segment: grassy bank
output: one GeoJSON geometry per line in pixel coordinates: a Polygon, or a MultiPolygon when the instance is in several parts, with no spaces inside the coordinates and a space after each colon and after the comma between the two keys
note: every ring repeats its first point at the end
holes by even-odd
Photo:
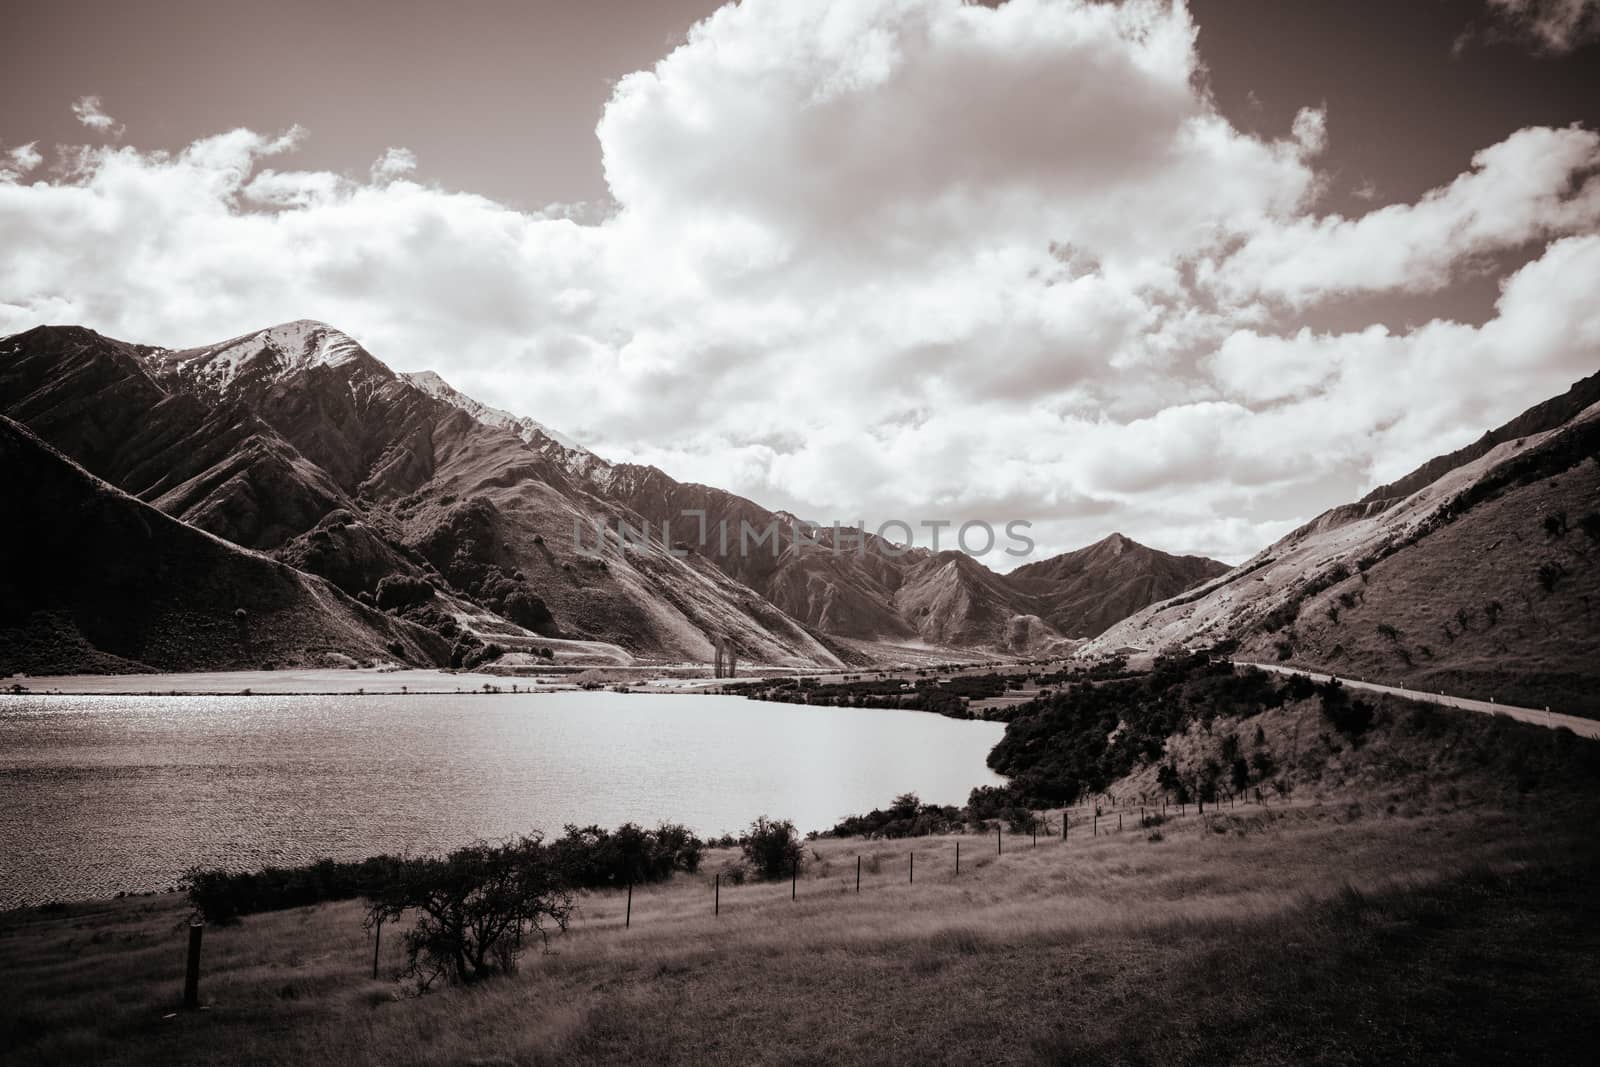
{"type": "MultiPolygon", "coordinates": [[[[711,877],[724,857],[710,853],[703,873],[634,892],[630,928],[624,929],[624,893],[584,893],[572,931],[525,957],[516,977],[415,998],[370,973],[373,946],[355,902],[260,915],[206,932],[202,997],[209,1010],[167,1018],[180,1000],[185,906],[170,896],[16,913],[0,918],[0,954],[9,993],[0,1007],[0,1055],[9,1063],[293,1063],[394,1064],[533,1063],[1219,1062],[1521,1061],[1586,1062],[1600,1027],[1590,1007],[1600,999],[1600,929],[1592,909],[1600,854],[1592,840],[1592,805],[1541,795],[1464,807],[1441,800],[1399,815],[1344,802],[1233,809],[1136,830],[1089,836],[1075,819],[1070,841],[1010,836],[1000,857],[990,836],[815,842],[792,901],[790,884],[722,886],[722,914],[713,917],[711,877]],[[857,855],[863,857],[863,890],[854,892],[857,855]]],[[[400,962],[392,930],[382,948],[384,971],[400,962]]]]}

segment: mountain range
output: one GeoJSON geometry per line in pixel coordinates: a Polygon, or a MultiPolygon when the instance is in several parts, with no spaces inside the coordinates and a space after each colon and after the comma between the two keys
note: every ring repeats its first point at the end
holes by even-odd
{"type": "Polygon", "coordinates": [[[1226,571],[1214,560],[1166,555],[1114,534],[1093,546],[1000,575],[960,551],[849,549],[824,530],[813,541],[789,536],[794,517],[716,488],[677,481],[654,467],[607,462],[555,429],[468,398],[432,372],[398,375],[349,336],[322,323],[297,320],[198,348],[174,349],[117,341],[80,326],[41,327],[0,340],[0,406],[8,463],[33,478],[10,547],[42,565],[0,598],[0,672],[246,666],[379,661],[462,665],[498,655],[504,664],[709,661],[717,636],[729,640],[744,663],[799,667],[862,665],[950,650],[1033,656],[1067,651],[1129,613],[1226,571]],[[704,513],[708,530],[780,527],[783,536],[752,551],[689,534],[684,512],[704,513]],[[147,557],[165,562],[151,571],[167,581],[192,557],[191,572],[160,597],[126,570],[147,557]],[[301,633],[265,622],[298,611],[311,620],[301,633]],[[83,514],[118,516],[117,522],[73,524],[83,514]],[[143,541],[125,542],[127,525],[152,531],[143,541]],[[75,567],[95,581],[51,577],[75,567]]]}

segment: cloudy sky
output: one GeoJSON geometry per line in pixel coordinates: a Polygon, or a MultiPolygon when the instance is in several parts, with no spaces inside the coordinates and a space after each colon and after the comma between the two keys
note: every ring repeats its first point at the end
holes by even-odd
{"type": "Polygon", "coordinates": [[[1159,547],[1237,561],[1313,515],[1451,449],[1600,367],[1600,8],[1598,0],[1437,0],[1288,4],[1270,0],[1151,2],[884,0],[698,2],[150,4],[20,0],[0,49],[9,87],[0,115],[0,335],[47,322],[80,323],[127,340],[176,346],[205,343],[292,318],[339,325],[397,370],[433,369],[470,395],[561,428],[609,458],[643,462],[820,520],[1031,519],[1042,552],[1077,547],[1115,530],[1159,547]]]}

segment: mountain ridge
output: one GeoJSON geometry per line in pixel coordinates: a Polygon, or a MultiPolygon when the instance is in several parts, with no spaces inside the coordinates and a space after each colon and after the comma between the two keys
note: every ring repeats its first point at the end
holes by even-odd
{"type": "MultiPolygon", "coordinates": [[[[871,661],[871,646],[971,648],[1025,655],[1059,651],[1067,637],[1050,621],[1064,599],[1046,578],[1026,582],[919,548],[897,549],[868,534],[864,551],[823,530],[813,539],[793,538],[787,528],[756,551],[724,550],[686,528],[684,511],[704,512],[711,529],[786,526],[791,517],[715,487],[678,482],[655,467],[610,463],[532,418],[512,415],[460,393],[434,372],[396,373],[346,333],[314,320],[295,320],[185,350],[126,344],[78,327],[43,327],[0,340],[0,412],[16,415],[92,470],[186,520],[335,580],[351,595],[373,599],[386,576],[433,585],[452,618],[437,620],[442,634],[505,632],[573,641],[614,643],[631,653],[666,659],[710,660],[715,637],[727,637],[746,663],[826,667],[871,661]],[[160,439],[139,466],[112,462],[142,436],[160,439]],[[507,617],[504,631],[485,611],[507,617]]],[[[1120,577],[1098,622],[1132,598],[1175,593],[1189,580],[1181,567],[1160,566],[1152,574],[1120,577]]],[[[1128,559],[1175,559],[1138,546],[1128,559]]]]}

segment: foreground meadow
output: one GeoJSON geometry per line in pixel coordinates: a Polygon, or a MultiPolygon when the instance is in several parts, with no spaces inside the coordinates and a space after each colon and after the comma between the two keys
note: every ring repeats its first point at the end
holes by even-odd
{"type": "MultiPolygon", "coordinates": [[[[730,853],[709,853],[703,873],[634,891],[627,928],[625,893],[585,893],[570,931],[527,953],[516,976],[415,998],[393,980],[371,978],[373,946],[355,902],[258,915],[205,931],[201,1012],[179,1013],[187,905],[170,896],[16,912],[0,918],[0,959],[8,991],[0,1010],[0,1058],[9,1063],[517,1064],[650,1062],[673,1063],[1350,1063],[1382,1060],[1586,1062],[1600,1031],[1600,932],[1594,896],[1600,865],[1591,804],[1537,797],[1491,806],[1440,805],[1409,815],[1328,802],[1186,814],[1151,830],[1103,817],[1098,838],[1075,818],[1070,841],[1007,834],[1003,856],[991,836],[812,841],[798,884],[722,885],[720,915],[713,915],[712,874],[730,853]]],[[[391,927],[382,942],[380,971],[399,964],[399,938],[391,927]]]]}

